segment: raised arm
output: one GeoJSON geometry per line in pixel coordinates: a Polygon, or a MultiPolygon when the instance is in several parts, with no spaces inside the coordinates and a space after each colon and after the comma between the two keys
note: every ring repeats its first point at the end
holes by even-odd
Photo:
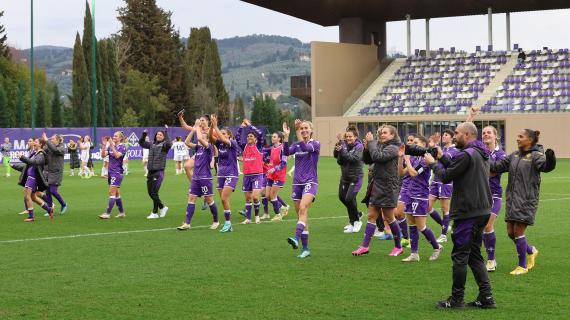
{"type": "Polygon", "coordinates": [[[350,163],[357,163],[361,161],[362,161],[362,157],[364,148],[363,148],[362,144],[359,143],[354,146],[353,152],[348,152],[345,142],[342,142],[342,147],[339,151],[339,159],[342,159],[343,162],[350,163]]]}
{"type": "Polygon", "coordinates": [[[216,140],[220,140],[223,143],[228,146],[231,146],[231,141],[229,138],[225,137],[222,135],[217,123],[217,118],[214,114],[211,117],[211,130],[213,131],[213,135],[216,140]]]}
{"type": "Polygon", "coordinates": [[[146,129],[145,128],[138,142],[141,147],[145,149],[150,149],[151,145],[151,143],[145,140],[148,135],[148,130],[146,129]]]}
{"type": "Polygon", "coordinates": [[[536,169],[541,172],[550,172],[554,170],[556,166],[556,158],[553,149],[547,149],[544,153],[540,152],[532,152],[533,163],[536,169]]]}
{"type": "Polygon", "coordinates": [[[191,141],[194,134],[194,131],[191,131],[187,136],[185,140],[185,145],[189,148],[194,149],[196,146],[196,144],[195,144],[191,141]]]}
{"type": "Polygon", "coordinates": [[[399,147],[394,145],[391,145],[381,149],[378,146],[378,141],[368,141],[368,148],[372,162],[387,162],[392,160],[397,157],[398,157],[398,153],[399,147]]]}
{"type": "Polygon", "coordinates": [[[165,125],[164,136],[164,143],[161,151],[166,153],[171,149],[172,145],[172,142],[169,137],[168,131],[168,127],[169,126],[165,125]]]}
{"type": "Polygon", "coordinates": [[[513,153],[503,158],[504,159],[494,161],[490,161],[490,172],[498,174],[499,173],[509,172],[510,165],[511,159],[514,154],[515,153],[513,153]]]}
{"type": "Polygon", "coordinates": [[[471,106],[469,110],[468,116],[465,122],[473,122],[475,118],[478,114],[480,110],[480,107],[471,106]]]}
{"type": "Polygon", "coordinates": [[[48,150],[54,154],[56,154],[62,156],[65,154],[65,148],[63,144],[64,143],[61,143],[57,146],[55,146],[49,139],[45,141],[47,142],[46,143],[48,150]]]}
{"type": "Polygon", "coordinates": [[[184,119],[184,113],[183,111],[178,114],[178,116],[179,122],[182,128],[183,128],[191,132],[192,131],[192,127],[187,124],[184,119]]]}
{"type": "Polygon", "coordinates": [[[425,154],[424,158],[431,168],[436,176],[445,184],[452,182],[455,179],[463,174],[468,169],[470,161],[470,156],[465,152],[461,152],[454,158],[449,167],[445,168],[438,165],[430,154],[425,154]]]}
{"type": "Polygon", "coordinates": [[[45,163],[45,159],[43,151],[39,151],[33,158],[29,158],[25,156],[21,156],[20,159],[20,161],[29,165],[37,166],[40,165],[44,165],[45,163]]]}

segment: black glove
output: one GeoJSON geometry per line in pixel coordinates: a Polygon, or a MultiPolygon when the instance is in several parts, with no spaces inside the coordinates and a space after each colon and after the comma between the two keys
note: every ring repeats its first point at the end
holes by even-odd
{"type": "Polygon", "coordinates": [[[556,166],[556,160],[555,153],[552,149],[548,149],[544,152],[546,159],[545,168],[543,172],[550,172],[554,170],[556,166]]]}

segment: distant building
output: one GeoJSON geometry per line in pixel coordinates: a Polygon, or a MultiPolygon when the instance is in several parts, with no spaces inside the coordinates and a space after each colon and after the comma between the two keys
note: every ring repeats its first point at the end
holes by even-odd
{"type": "Polygon", "coordinates": [[[299,58],[299,60],[305,62],[309,62],[311,61],[311,57],[307,55],[301,55],[299,58]]]}
{"type": "Polygon", "coordinates": [[[71,77],[72,75],[72,70],[70,69],[66,69],[62,71],[61,72],[61,76],[64,77],[71,77]]]}
{"type": "Polygon", "coordinates": [[[278,90],[274,91],[267,91],[262,93],[264,97],[265,96],[269,96],[274,99],[276,99],[282,95],[283,95],[282,91],[278,90]]]}

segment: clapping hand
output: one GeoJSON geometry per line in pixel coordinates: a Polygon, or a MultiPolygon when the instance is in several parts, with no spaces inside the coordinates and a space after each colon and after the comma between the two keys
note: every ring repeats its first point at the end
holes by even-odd
{"type": "Polygon", "coordinates": [[[211,125],[213,128],[217,128],[218,127],[217,118],[215,114],[212,114],[210,117],[210,121],[211,125]]]}
{"type": "Polygon", "coordinates": [[[374,137],[372,133],[370,132],[368,132],[365,137],[365,139],[368,143],[369,142],[374,140],[374,137]]]}
{"type": "Polygon", "coordinates": [[[435,160],[431,154],[427,153],[424,156],[424,157],[426,164],[431,165],[433,163],[435,163],[435,160]]]}

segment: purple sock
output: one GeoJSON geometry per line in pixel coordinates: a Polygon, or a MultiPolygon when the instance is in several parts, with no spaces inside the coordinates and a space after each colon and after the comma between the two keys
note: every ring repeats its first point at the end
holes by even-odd
{"type": "Polygon", "coordinates": [[[411,251],[412,253],[416,253],[418,252],[419,240],[419,234],[417,226],[413,225],[411,225],[409,226],[411,245],[411,251]]]}
{"type": "Polygon", "coordinates": [[[251,209],[252,204],[248,202],[248,203],[245,204],[246,218],[246,219],[250,220],[251,218],[251,211],[252,207],[251,209]]]}
{"type": "Polygon", "coordinates": [[[268,214],[269,213],[268,208],[268,201],[266,197],[262,197],[262,202],[264,213],[264,214],[268,214]]]}
{"type": "Polygon", "coordinates": [[[295,239],[298,241],[300,239],[301,235],[304,230],[305,226],[305,224],[299,221],[296,226],[295,235],[295,239]]]}
{"type": "Polygon", "coordinates": [[[114,197],[109,197],[108,202],[108,207],[106,211],[107,214],[111,214],[113,208],[116,202],[116,198],[114,197]]]}
{"type": "Polygon", "coordinates": [[[119,212],[120,213],[124,213],[123,202],[122,204],[122,199],[123,198],[119,197],[117,198],[116,199],[116,204],[118,208],[119,212]]]}
{"type": "Polygon", "coordinates": [[[529,255],[533,253],[533,246],[529,245],[527,241],[527,254],[529,254],[529,255]]]}
{"type": "Polygon", "coordinates": [[[212,214],[213,220],[213,222],[218,222],[218,212],[217,207],[215,203],[216,202],[211,202],[213,203],[209,204],[210,210],[212,214]]]}
{"type": "Polygon", "coordinates": [[[229,221],[227,222],[231,221],[231,211],[228,210],[224,210],[224,213],[225,221],[229,221]]]}
{"type": "Polygon", "coordinates": [[[443,225],[443,221],[438,212],[434,207],[430,213],[430,215],[434,221],[440,225],[440,226],[443,225]]]}
{"type": "Polygon", "coordinates": [[[307,250],[308,249],[308,245],[309,233],[308,231],[303,231],[301,235],[301,241],[303,250],[307,250]]]}
{"type": "Polygon", "coordinates": [[[47,203],[43,203],[45,204],[42,204],[41,208],[45,210],[48,214],[50,212],[51,208],[47,203]]]}
{"type": "MultiPolygon", "coordinates": [[[[66,207],[66,203],[60,194],[58,190],[58,186],[54,185],[50,185],[49,188],[51,195],[53,195],[55,197],[62,207],[66,207]]],[[[50,200],[51,202],[51,199],[50,200]]]]}
{"type": "Polygon", "coordinates": [[[399,227],[398,223],[396,219],[393,220],[389,225],[394,238],[395,246],[397,248],[401,249],[401,239],[400,235],[401,231],[399,227]]]}
{"type": "Polygon", "coordinates": [[[404,239],[409,239],[408,226],[406,218],[405,218],[401,220],[398,220],[398,222],[402,235],[404,239]]]}
{"type": "Polygon", "coordinates": [[[441,234],[443,235],[447,235],[447,233],[450,221],[449,213],[445,214],[444,213],[443,219],[442,230],[441,234]]]}
{"type": "Polygon", "coordinates": [[[274,211],[274,212],[276,215],[280,213],[280,210],[281,206],[278,200],[276,199],[272,200],[271,199],[271,204],[272,204],[274,211]]]}
{"type": "Polygon", "coordinates": [[[28,218],[33,219],[34,217],[34,209],[32,208],[28,209],[27,208],[28,214],[28,218]]]}
{"type": "Polygon", "coordinates": [[[45,202],[49,204],[51,204],[51,200],[49,196],[48,197],[48,192],[50,191],[46,191],[41,197],[41,199],[45,202]]]}
{"type": "Polygon", "coordinates": [[[438,244],[435,236],[433,232],[430,228],[426,226],[424,229],[424,230],[421,231],[424,236],[431,244],[434,250],[439,248],[439,244],[438,244]]]}
{"type": "Polygon", "coordinates": [[[195,204],[193,203],[189,203],[187,204],[186,217],[185,222],[186,224],[190,224],[195,210],[195,204]]]}
{"type": "Polygon", "coordinates": [[[515,240],[516,248],[518,256],[519,263],[518,264],[520,267],[527,268],[527,251],[528,245],[525,237],[523,236],[515,240]]]}
{"type": "Polygon", "coordinates": [[[369,246],[370,241],[376,229],[376,225],[377,224],[368,222],[366,225],[363,241],[361,246],[364,247],[368,248],[369,246]]]}
{"type": "Polygon", "coordinates": [[[259,216],[260,203],[258,202],[254,202],[253,204],[254,208],[254,212],[256,217],[259,216]]]}
{"type": "Polygon", "coordinates": [[[489,233],[483,233],[483,242],[487,253],[488,259],[489,260],[495,260],[495,255],[496,237],[494,231],[493,231],[489,233]]]}
{"type": "Polygon", "coordinates": [[[279,196],[277,196],[277,199],[282,206],[287,206],[286,202],[279,196]]]}

